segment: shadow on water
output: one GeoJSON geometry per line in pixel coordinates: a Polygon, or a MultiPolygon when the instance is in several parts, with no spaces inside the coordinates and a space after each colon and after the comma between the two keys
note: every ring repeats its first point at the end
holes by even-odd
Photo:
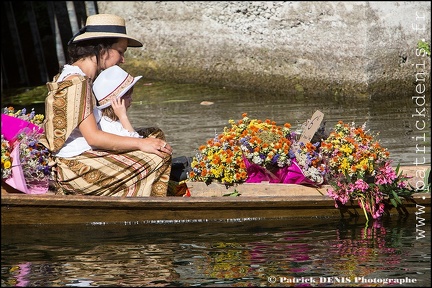
{"type": "MultiPolygon", "coordinates": [[[[396,97],[392,95],[381,95],[378,99],[347,97],[318,93],[311,95],[306,93],[288,94],[271,94],[196,85],[161,82],[142,79],[135,85],[132,105],[129,111],[129,116],[134,126],[139,127],[159,126],[164,131],[168,140],[174,148],[174,157],[181,156],[194,156],[200,145],[205,144],[207,140],[222,132],[224,127],[230,127],[229,119],[237,121],[242,118],[242,113],[248,113],[249,117],[263,120],[270,119],[281,125],[287,122],[291,124],[294,131],[317,110],[323,111],[326,124],[326,130],[330,130],[340,120],[347,122],[354,122],[359,125],[366,123],[368,129],[375,133],[384,147],[388,148],[395,163],[399,162],[404,165],[412,165],[418,157],[423,162],[423,156],[430,164],[430,113],[426,113],[425,121],[427,125],[421,131],[416,125],[416,118],[411,116],[416,113],[416,107],[410,96],[396,97]]],[[[35,108],[37,112],[42,113],[44,109],[43,100],[45,96],[44,90],[39,87],[35,90],[16,96],[2,97],[3,106],[10,105],[20,108],[35,108]]],[[[430,112],[430,103],[426,103],[426,110],[430,112]]]]}

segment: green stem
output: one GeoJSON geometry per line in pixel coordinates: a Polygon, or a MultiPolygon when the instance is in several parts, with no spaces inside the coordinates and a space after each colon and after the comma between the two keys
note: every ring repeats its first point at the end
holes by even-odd
{"type": "Polygon", "coordinates": [[[365,207],[365,205],[363,199],[364,198],[360,198],[361,204],[362,204],[362,208],[364,212],[364,214],[366,218],[366,224],[367,224],[369,220],[368,217],[365,207]]]}
{"type": "Polygon", "coordinates": [[[364,233],[364,239],[366,239],[367,235],[367,230],[369,218],[368,220],[367,210],[366,212],[365,208],[365,204],[362,197],[361,199],[360,197],[360,200],[362,204],[362,208],[366,219],[364,233]]]}

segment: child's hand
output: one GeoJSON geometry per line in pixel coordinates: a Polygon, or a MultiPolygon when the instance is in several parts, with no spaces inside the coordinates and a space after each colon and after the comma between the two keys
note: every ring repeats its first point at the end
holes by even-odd
{"type": "Polygon", "coordinates": [[[120,98],[113,99],[111,105],[112,105],[114,112],[119,119],[126,116],[127,109],[126,108],[124,98],[123,100],[121,96],[120,98]]]}

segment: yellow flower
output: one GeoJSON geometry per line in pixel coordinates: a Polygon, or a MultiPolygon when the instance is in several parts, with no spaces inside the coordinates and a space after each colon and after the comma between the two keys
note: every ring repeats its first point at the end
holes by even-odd
{"type": "Polygon", "coordinates": [[[6,169],[12,168],[11,167],[12,165],[10,161],[8,160],[6,160],[3,164],[3,168],[6,169]]]}
{"type": "Polygon", "coordinates": [[[344,173],[350,169],[350,164],[348,160],[349,159],[344,158],[343,160],[342,158],[342,162],[340,166],[341,172],[344,173]]]}
{"type": "Polygon", "coordinates": [[[350,145],[345,145],[347,144],[343,145],[341,145],[343,146],[339,149],[346,154],[351,154],[353,150],[348,146],[350,145]]]}

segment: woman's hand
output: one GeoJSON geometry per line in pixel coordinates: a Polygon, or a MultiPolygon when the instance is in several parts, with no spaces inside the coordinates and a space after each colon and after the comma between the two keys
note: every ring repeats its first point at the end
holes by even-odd
{"type": "Polygon", "coordinates": [[[155,154],[163,158],[167,155],[166,154],[172,155],[172,148],[168,143],[161,139],[150,136],[151,137],[145,138],[139,138],[141,144],[140,146],[140,150],[144,152],[151,153],[155,154]]]}
{"type": "Polygon", "coordinates": [[[144,152],[155,154],[163,158],[167,157],[167,154],[172,155],[172,147],[162,139],[156,138],[151,135],[146,138],[141,138],[121,136],[100,130],[97,125],[93,114],[90,114],[87,118],[83,120],[79,126],[80,131],[90,146],[101,149],[114,151],[131,150],[140,150],[144,152]]]}

